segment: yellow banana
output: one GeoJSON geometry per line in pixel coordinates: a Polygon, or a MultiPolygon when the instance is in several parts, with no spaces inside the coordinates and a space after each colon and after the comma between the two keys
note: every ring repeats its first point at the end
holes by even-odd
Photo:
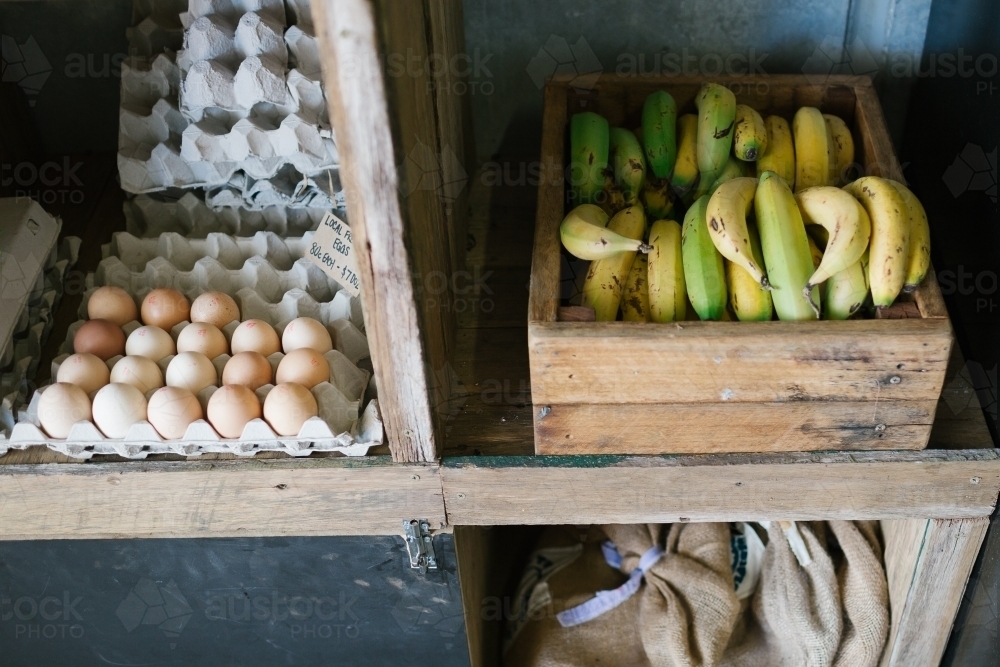
{"type": "Polygon", "coordinates": [[[845,122],[840,117],[829,114],[822,115],[830,131],[833,143],[834,170],[832,183],[838,185],[847,181],[847,176],[855,157],[855,149],[852,134],[845,122]]]}
{"type": "Polygon", "coordinates": [[[687,292],[693,310],[701,320],[719,320],[726,307],[727,296],[726,273],[722,257],[709,234],[706,218],[706,212],[709,196],[703,196],[693,203],[684,217],[681,241],[684,273],[687,292]]]}
{"type": "Polygon", "coordinates": [[[783,117],[771,115],[764,120],[767,137],[766,145],[756,164],[758,176],[765,171],[773,171],[786,180],[791,186],[794,182],[795,176],[795,152],[791,129],[787,121],[783,117]]]}
{"type": "Polygon", "coordinates": [[[624,191],[619,187],[610,171],[606,171],[604,177],[604,185],[601,192],[596,195],[594,203],[602,208],[609,218],[627,206],[624,191]]]}
{"type": "Polygon", "coordinates": [[[648,297],[651,320],[655,322],[670,322],[685,319],[687,300],[682,258],[681,237],[681,226],[674,220],[660,220],[653,223],[650,230],[650,244],[653,248],[648,255],[648,297]]]}
{"type": "Polygon", "coordinates": [[[795,193],[795,199],[805,224],[819,225],[827,230],[828,238],[824,247],[823,260],[809,280],[805,288],[811,292],[812,287],[824,282],[831,276],[856,263],[868,246],[871,230],[868,215],[853,196],[838,188],[830,186],[814,186],[795,193]]]}
{"type": "Polygon", "coordinates": [[[644,206],[648,217],[654,219],[668,219],[673,213],[675,204],[673,191],[668,180],[648,177],[641,193],[640,199],[644,206]]]}
{"type": "Polygon", "coordinates": [[[916,290],[925,277],[930,266],[930,235],[929,222],[924,208],[918,198],[904,185],[891,179],[887,179],[899,193],[905,202],[907,213],[910,224],[910,243],[903,292],[911,292],[916,290]]]}
{"type": "MultiPolygon", "coordinates": [[[[762,288],[745,269],[727,260],[725,270],[730,304],[739,321],[766,321],[772,318],[773,305],[770,292],[762,288]]],[[[753,223],[748,223],[748,232],[754,260],[763,266],[763,258],[758,233],[753,223]]]]}
{"type": "Polygon", "coordinates": [[[648,295],[648,255],[640,253],[635,256],[626,281],[621,302],[621,309],[624,321],[632,321],[645,322],[650,321],[650,315],[648,295]]]}
{"type": "Polygon", "coordinates": [[[906,282],[911,232],[911,226],[904,198],[888,180],[873,176],[867,176],[858,179],[843,188],[852,195],[862,204],[868,214],[871,225],[869,283],[875,306],[891,306],[906,282]]]}
{"type": "Polygon", "coordinates": [[[573,208],[560,225],[560,237],[563,245],[571,255],[583,260],[599,260],[613,257],[624,252],[648,251],[648,247],[641,242],[642,234],[625,236],[616,232],[614,228],[608,227],[608,216],[601,208],[593,204],[584,204],[573,208]]]}
{"type": "Polygon", "coordinates": [[[706,209],[706,217],[710,235],[715,246],[724,258],[744,268],[762,287],[767,288],[768,281],[763,268],[754,261],[747,228],[746,215],[750,210],[757,187],[757,178],[740,177],[722,183],[709,200],[706,209]]]}
{"type": "Polygon", "coordinates": [[[733,128],[736,112],[736,102],[734,93],[724,86],[713,83],[705,83],[695,97],[695,104],[698,110],[697,149],[698,168],[702,179],[706,180],[709,186],[714,182],[729,156],[733,140],[733,128]]]}
{"type": "Polygon", "coordinates": [[[822,226],[815,224],[807,224],[806,227],[807,234],[814,240],[820,249],[825,249],[829,240],[829,232],[822,226]]]}
{"type": "Polygon", "coordinates": [[[793,195],[787,183],[773,172],[766,172],[761,175],[754,199],[757,222],[760,233],[764,261],[767,268],[772,300],[779,319],[784,320],[810,320],[818,318],[820,296],[817,287],[808,295],[802,292],[815,269],[804,224],[793,195]]]}
{"type": "Polygon", "coordinates": [[[869,253],[867,249],[858,261],[846,269],[830,277],[823,286],[823,319],[838,320],[847,319],[859,310],[867,297],[868,291],[868,269],[869,253]]]}
{"type": "MultiPolygon", "coordinates": [[[[636,254],[635,249],[593,261],[589,266],[582,291],[582,305],[594,308],[596,321],[614,321],[617,317],[625,282],[636,254]]],[[[641,246],[641,241],[646,225],[645,214],[640,204],[622,210],[614,216],[608,224],[608,230],[636,242],[641,246]]]]}
{"type": "Polygon", "coordinates": [[[833,184],[832,172],[835,167],[831,131],[819,110],[813,107],[802,107],[795,114],[792,125],[794,140],[796,174],[794,188],[796,192],[811,186],[833,184]]]}
{"type": "Polygon", "coordinates": [[[746,105],[737,105],[736,109],[734,129],[733,148],[734,155],[740,160],[752,162],[765,152],[768,138],[766,128],[763,119],[757,111],[746,105]]]}
{"type": "Polygon", "coordinates": [[[672,175],[670,179],[672,186],[679,195],[683,195],[692,188],[698,177],[697,142],[698,117],[693,114],[686,114],[679,117],[677,123],[677,153],[672,175]]]}
{"type": "Polygon", "coordinates": [[[746,164],[734,157],[730,157],[728,161],[720,171],[718,176],[706,193],[701,193],[710,195],[714,193],[717,188],[723,183],[732,179],[746,176],[743,165],[746,164]]]}

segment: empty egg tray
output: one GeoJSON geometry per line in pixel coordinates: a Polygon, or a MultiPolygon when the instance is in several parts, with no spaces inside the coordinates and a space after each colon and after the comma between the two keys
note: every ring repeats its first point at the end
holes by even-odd
{"type": "MultiPolygon", "coordinates": [[[[140,245],[119,244],[120,237],[106,247],[109,253],[94,275],[90,273],[80,309],[81,320],[70,325],[60,356],[53,362],[53,378],[61,362],[72,352],[72,340],[86,317],[87,303],[98,285],[109,279],[128,291],[138,302],[151,288],[173,286],[192,298],[206,291],[220,288],[232,294],[240,307],[241,318],[267,320],[280,334],[289,321],[305,315],[323,322],[331,332],[335,349],[325,355],[331,371],[331,381],[319,384],[312,390],[319,407],[319,416],[306,421],[297,437],[280,437],[260,418],[249,423],[239,439],[222,439],[204,419],[194,423],[180,440],[163,440],[146,421],[135,424],[124,439],[106,439],[90,421],[76,424],[66,440],[47,438],[37,420],[37,405],[43,388],[35,392],[26,408],[21,409],[7,439],[0,438],[0,454],[9,449],[43,445],[73,458],[89,458],[96,454],[112,454],[139,460],[151,454],[170,453],[193,457],[206,452],[225,452],[248,457],[260,451],[281,451],[293,456],[307,456],[314,452],[337,452],[350,456],[361,456],[384,439],[377,403],[377,392],[370,370],[369,353],[360,301],[332,283],[310,283],[302,263],[293,262],[293,269],[284,272],[269,265],[269,258],[279,263],[291,258],[290,253],[305,241],[286,240],[283,247],[267,234],[255,239],[219,238],[183,242],[160,239],[141,240],[128,237],[140,245]],[[190,271],[182,271],[163,257],[148,258],[151,244],[168,248],[167,254],[178,261],[189,262],[191,249],[201,244],[208,253],[221,248],[226,264],[213,256],[197,259],[190,271]],[[264,256],[251,256],[238,268],[226,268],[240,263],[234,253],[247,254],[255,243],[264,248],[264,256]],[[316,301],[310,290],[326,300],[316,301]]],[[[204,407],[216,387],[208,387],[197,394],[204,407]]],[[[229,355],[222,355],[212,361],[220,375],[229,355]]],[[[223,330],[229,340],[238,323],[233,321],[223,330]]],[[[275,369],[283,355],[277,352],[268,359],[275,369]]],[[[262,401],[272,386],[268,385],[255,392],[262,401]]],[[[187,322],[175,326],[171,333],[175,340],[187,322]]],[[[140,324],[132,321],[123,327],[128,334],[140,324]]],[[[164,370],[170,357],[159,362],[164,370]]],[[[111,367],[119,358],[108,361],[111,367]]]]}

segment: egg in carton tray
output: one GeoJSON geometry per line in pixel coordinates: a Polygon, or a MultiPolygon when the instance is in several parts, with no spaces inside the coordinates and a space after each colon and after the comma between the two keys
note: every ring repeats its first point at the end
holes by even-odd
{"type": "MultiPolygon", "coordinates": [[[[370,370],[359,365],[368,362],[370,354],[366,338],[357,324],[363,324],[360,302],[339,289],[330,301],[319,303],[302,288],[289,289],[277,303],[270,302],[254,289],[244,288],[234,293],[243,319],[261,319],[271,324],[280,335],[288,323],[298,317],[312,317],[323,323],[331,333],[335,348],[324,355],[330,367],[330,381],[318,384],[311,391],[317,401],[319,416],[307,420],[298,434],[291,437],[278,436],[263,419],[255,419],[247,425],[239,439],[224,439],[203,419],[192,423],[182,439],[164,440],[147,421],[134,424],[124,439],[111,439],[104,436],[91,421],[75,424],[66,440],[48,438],[41,429],[38,419],[38,406],[44,387],[35,392],[27,408],[21,411],[7,441],[0,440],[0,454],[7,449],[43,445],[73,458],[89,458],[96,454],[115,454],[126,458],[141,459],[151,454],[171,453],[186,456],[196,456],[206,452],[225,452],[249,457],[261,451],[281,451],[293,456],[307,456],[314,452],[337,452],[349,456],[360,456],[383,441],[383,429],[377,402],[377,390],[370,370]]],[[[153,287],[174,286],[190,298],[213,289],[212,276],[220,270],[217,262],[211,272],[194,276],[191,284],[183,285],[160,282],[134,289],[125,288],[137,301],[153,287]]],[[[58,367],[72,351],[73,339],[84,319],[70,325],[60,356],[53,361],[53,377],[57,375],[58,367]]],[[[217,387],[209,386],[197,394],[204,410],[217,387]]],[[[212,360],[219,380],[229,354],[223,354],[212,360]]],[[[80,313],[84,318],[89,299],[96,287],[92,287],[84,295],[80,313]]],[[[265,385],[255,392],[262,402],[274,385],[265,385]]],[[[267,357],[274,370],[284,355],[279,352],[267,357]]],[[[229,341],[238,323],[232,322],[222,330],[229,341]]],[[[187,322],[174,326],[170,333],[175,341],[187,322]]],[[[133,321],[123,327],[127,335],[139,327],[139,322],[133,321]]],[[[157,363],[165,371],[172,355],[157,363]]],[[[122,357],[114,357],[106,362],[112,368],[122,357]]]]}
{"type": "Polygon", "coordinates": [[[282,167],[290,165],[305,176],[314,176],[334,167],[340,162],[329,123],[320,76],[318,48],[314,37],[297,25],[284,32],[284,5],[267,2],[193,2],[186,15],[185,48],[174,59],[170,53],[158,55],[147,68],[135,58],[123,65],[118,162],[123,190],[135,193],[151,192],[173,187],[198,187],[222,185],[241,171],[258,180],[274,178],[282,167]],[[245,5],[257,8],[234,17],[245,5]],[[289,51],[296,66],[288,70],[289,51]]]}

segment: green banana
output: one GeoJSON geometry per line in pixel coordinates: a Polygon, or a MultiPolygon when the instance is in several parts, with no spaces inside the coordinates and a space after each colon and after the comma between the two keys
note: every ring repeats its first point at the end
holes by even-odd
{"type": "Polygon", "coordinates": [[[734,155],[740,160],[751,162],[755,161],[765,152],[767,144],[767,131],[763,119],[757,111],[746,105],[737,105],[736,109],[734,129],[733,148],[734,155]]]}
{"type": "MultiPolygon", "coordinates": [[[[742,267],[732,262],[726,261],[725,265],[726,275],[726,283],[730,297],[730,304],[739,321],[767,321],[772,319],[773,306],[770,291],[762,288],[759,283],[742,267]]],[[[753,223],[748,222],[747,229],[751,248],[755,262],[763,267],[764,263],[758,231],[753,223]]]]}
{"type": "Polygon", "coordinates": [[[584,260],[600,260],[610,258],[622,253],[639,251],[648,252],[648,247],[641,242],[641,234],[637,237],[626,237],[607,226],[609,217],[598,205],[583,204],[570,211],[560,225],[560,236],[562,244],[571,255],[584,260]]]}
{"type": "MultiPolygon", "coordinates": [[[[624,285],[636,254],[636,250],[628,250],[603,259],[592,261],[589,267],[582,291],[582,305],[593,307],[596,321],[615,321],[619,309],[624,285]]],[[[635,205],[622,210],[613,217],[608,224],[608,230],[629,239],[640,245],[646,226],[646,218],[641,205],[635,205]]]]}
{"type": "Polygon", "coordinates": [[[655,322],[671,322],[685,319],[687,301],[682,257],[681,226],[674,220],[660,220],[653,223],[650,229],[650,244],[653,248],[648,255],[648,299],[651,320],[655,322]]]}
{"type": "Polygon", "coordinates": [[[645,153],[650,169],[657,178],[664,179],[670,176],[676,159],[676,128],[677,108],[673,97],[665,91],[656,91],[648,96],[645,101],[642,114],[642,131],[645,153]]]}
{"type": "Polygon", "coordinates": [[[697,145],[697,161],[701,178],[707,182],[709,186],[713,183],[729,157],[733,141],[733,133],[736,111],[735,95],[727,88],[718,84],[705,83],[695,98],[695,104],[698,110],[697,145]]]}
{"type": "Polygon", "coordinates": [[[818,318],[820,296],[818,287],[812,290],[811,297],[815,302],[806,298],[802,292],[815,269],[803,220],[788,183],[774,172],[766,171],[760,177],[754,199],[757,222],[760,233],[764,261],[767,268],[772,300],[779,319],[784,320],[810,320],[818,318]]]}
{"type": "Polygon", "coordinates": [[[610,145],[610,132],[607,120],[595,113],[589,112],[573,114],[570,124],[570,180],[576,204],[593,203],[604,186],[604,170],[607,169],[610,145]]]}
{"type": "Polygon", "coordinates": [[[720,320],[726,308],[727,296],[726,273],[722,256],[717,249],[710,235],[706,218],[706,213],[709,197],[703,196],[694,202],[684,217],[681,241],[685,280],[688,296],[693,309],[701,320],[720,320]]]}
{"type": "Polygon", "coordinates": [[[869,292],[868,277],[869,252],[867,248],[858,261],[846,269],[830,277],[823,285],[823,319],[838,320],[843,320],[847,319],[859,310],[865,301],[869,292]]]}
{"type": "Polygon", "coordinates": [[[646,164],[642,148],[635,136],[630,130],[616,127],[610,130],[609,141],[609,158],[612,165],[616,184],[620,187],[624,194],[626,205],[632,205],[636,203],[645,181],[646,164]]]}

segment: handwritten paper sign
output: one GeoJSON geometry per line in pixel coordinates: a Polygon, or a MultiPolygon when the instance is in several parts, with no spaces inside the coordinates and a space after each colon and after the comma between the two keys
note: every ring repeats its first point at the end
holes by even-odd
{"type": "Polygon", "coordinates": [[[356,257],[354,252],[352,234],[348,225],[330,211],[323,219],[313,236],[312,242],[306,252],[305,256],[320,267],[323,271],[356,297],[360,295],[360,287],[356,257]]]}

